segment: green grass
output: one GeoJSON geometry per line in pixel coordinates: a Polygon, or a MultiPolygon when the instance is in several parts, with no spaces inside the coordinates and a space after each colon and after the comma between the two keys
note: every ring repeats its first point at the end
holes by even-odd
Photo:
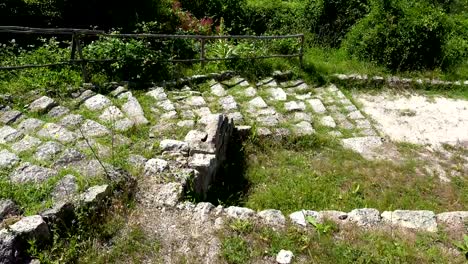
{"type": "Polygon", "coordinates": [[[332,141],[322,140],[312,137],[295,143],[287,142],[266,142],[246,147],[247,168],[244,176],[251,186],[248,193],[240,202],[246,206],[258,210],[272,208],[281,210],[287,213],[304,209],[317,210],[334,210],[349,211],[356,208],[371,207],[382,211],[398,209],[424,209],[439,212],[462,210],[467,210],[468,196],[464,194],[468,188],[468,180],[464,178],[456,178],[450,183],[441,183],[438,178],[425,175],[420,175],[416,172],[421,163],[411,159],[401,164],[397,164],[390,161],[369,161],[350,151],[345,150],[340,146],[332,141]]]}
{"type": "Polygon", "coordinates": [[[292,227],[277,231],[267,227],[256,224],[250,224],[249,230],[238,230],[238,224],[230,224],[220,235],[222,242],[222,256],[227,263],[254,263],[267,257],[273,259],[281,249],[290,250],[295,254],[294,259],[301,259],[306,261],[305,263],[428,263],[465,263],[464,255],[460,254],[456,256],[449,253],[447,249],[456,249],[455,245],[459,238],[452,238],[441,232],[436,234],[422,233],[415,234],[398,231],[389,232],[381,230],[366,231],[352,227],[342,228],[326,224],[331,228],[326,233],[292,227]]]}

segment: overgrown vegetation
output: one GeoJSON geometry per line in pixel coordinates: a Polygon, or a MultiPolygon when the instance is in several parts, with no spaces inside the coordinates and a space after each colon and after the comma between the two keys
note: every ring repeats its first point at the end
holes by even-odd
{"type": "Polygon", "coordinates": [[[300,229],[295,227],[289,227],[284,230],[276,230],[243,220],[235,220],[228,224],[227,229],[220,235],[222,239],[222,255],[225,261],[230,264],[251,263],[267,258],[273,259],[281,249],[289,249],[293,251],[296,259],[307,259],[308,263],[435,263],[464,263],[464,257],[451,255],[449,249],[453,249],[457,243],[455,239],[448,236],[443,232],[435,234],[422,233],[416,234],[410,234],[396,230],[392,232],[384,231],[359,231],[354,227],[343,228],[329,223],[325,223],[329,228],[329,232],[318,232],[319,229],[311,230],[300,229]]]}

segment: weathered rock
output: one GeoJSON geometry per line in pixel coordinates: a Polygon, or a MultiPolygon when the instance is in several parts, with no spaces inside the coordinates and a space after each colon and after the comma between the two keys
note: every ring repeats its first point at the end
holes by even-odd
{"type": "Polygon", "coordinates": [[[445,226],[449,228],[449,229],[453,229],[462,231],[465,229],[465,225],[468,224],[468,211],[454,211],[456,212],[451,212],[441,213],[437,215],[436,216],[437,223],[445,226]]]}
{"type": "Polygon", "coordinates": [[[40,215],[33,215],[35,216],[30,216],[22,218],[22,219],[9,227],[12,233],[17,235],[21,237],[24,241],[35,240],[40,243],[50,240],[50,234],[48,226],[40,215]]]}
{"type": "Polygon", "coordinates": [[[355,110],[357,111],[354,111],[348,114],[348,118],[352,119],[353,120],[363,119],[365,118],[359,110],[355,110]]]}
{"type": "Polygon", "coordinates": [[[311,99],[307,101],[312,108],[314,112],[321,114],[326,113],[326,109],[321,100],[319,99],[311,99]]]}
{"type": "Polygon", "coordinates": [[[290,264],[294,256],[292,252],[290,251],[284,250],[280,250],[276,257],[276,262],[280,264],[290,264]]]}
{"type": "Polygon", "coordinates": [[[359,226],[364,227],[374,227],[380,224],[381,222],[381,217],[379,211],[375,209],[367,208],[363,208],[365,209],[357,209],[353,210],[349,213],[348,214],[349,220],[359,226]]]}
{"type": "Polygon", "coordinates": [[[10,110],[2,113],[0,113],[0,123],[7,125],[11,124],[15,122],[21,117],[22,117],[22,113],[20,111],[14,110],[10,110]]]}
{"type": "Polygon", "coordinates": [[[291,111],[289,112],[298,111],[305,111],[306,107],[306,106],[303,102],[289,101],[291,102],[286,102],[284,106],[286,111],[291,111]]]}
{"type": "Polygon", "coordinates": [[[219,102],[222,108],[226,111],[236,110],[238,107],[238,106],[233,96],[227,96],[220,99],[219,102]]]}
{"type": "Polygon", "coordinates": [[[382,216],[383,221],[400,227],[406,228],[426,231],[431,232],[437,232],[437,225],[436,218],[435,214],[431,211],[415,211],[401,210],[397,210],[392,212],[388,211],[383,212],[381,216],[382,216]]]}
{"type": "Polygon", "coordinates": [[[31,164],[32,163],[24,162],[10,174],[10,178],[12,182],[19,183],[35,182],[36,183],[42,182],[56,175],[57,173],[55,170],[46,168],[31,164]]]}
{"type": "Polygon", "coordinates": [[[336,124],[334,120],[331,116],[323,116],[321,120],[321,124],[326,127],[335,128],[336,126],[336,124]]]}
{"type": "Polygon", "coordinates": [[[267,115],[265,116],[261,116],[257,117],[257,119],[258,123],[264,126],[270,127],[277,126],[279,123],[280,122],[278,116],[276,115],[267,115]]]}
{"type": "Polygon", "coordinates": [[[370,158],[374,149],[382,145],[382,139],[379,137],[369,136],[371,137],[363,137],[344,139],[342,141],[344,147],[352,150],[358,153],[359,153],[365,157],[369,157],[370,158]]]}
{"type": "Polygon", "coordinates": [[[98,205],[108,198],[109,194],[110,196],[111,188],[107,185],[101,185],[99,186],[95,186],[91,187],[84,192],[80,197],[80,201],[86,205],[98,205]]]}
{"type": "Polygon", "coordinates": [[[77,150],[72,148],[67,148],[59,158],[55,161],[54,166],[59,168],[63,167],[67,167],[68,165],[76,163],[81,161],[85,159],[86,157],[85,155],[77,150]]]}
{"type": "Polygon", "coordinates": [[[160,116],[161,120],[165,120],[176,119],[178,118],[178,115],[176,111],[171,111],[164,113],[161,117],[160,116]]]}
{"type": "Polygon", "coordinates": [[[203,97],[199,96],[194,96],[187,98],[185,101],[186,104],[190,106],[197,107],[205,106],[206,104],[206,103],[203,97]]]}
{"type": "Polygon", "coordinates": [[[299,123],[295,125],[294,124],[293,130],[296,135],[301,136],[310,135],[315,133],[315,131],[310,123],[306,121],[303,121],[299,123]]]}
{"type": "Polygon", "coordinates": [[[149,122],[144,115],[144,112],[140,104],[136,98],[132,96],[128,98],[126,103],[122,105],[122,111],[126,113],[129,119],[133,121],[136,125],[145,125],[149,123],[149,122]]]}
{"type": "Polygon", "coordinates": [[[238,123],[242,123],[243,121],[243,115],[239,112],[235,112],[233,113],[228,113],[227,115],[230,120],[231,118],[233,122],[238,123]]]}
{"type": "Polygon", "coordinates": [[[188,132],[184,140],[186,141],[184,142],[206,142],[207,138],[208,140],[208,135],[206,132],[202,131],[194,130],[192,130],[188,132]]]}
{"type": "Polygon", "coordinates": [[[82,133],[84,137],[101,137],[106,136],[110,134],[110,131],[104,126],[100,124],[95,121],[88,119],[82,124],[81,129],[81,133],[82,133]]]}
{"type": "Polygon", "coordinates": [[[159,87],[158,87],[153,90],[152,90],[147,93],[146,94],[151,97],[158,101],[163,101],[167,100],[167,94],[165,93],[163,88],[159,87]]]}
{"type": "Polygon", "coordinates": [[[146,164],[147,160],[146,158],[140,155],[132,154],[130,154],[128,158],[128,163],[134,167],[139,168],[137,169],[144,168],[145,164],[146,164]]]}
{"type": "Polygon", "coordinates": [[[196,172],[194,179],[195,190],[197,193],[204,194],[207,192],[210,185],[214,179],[219,166],[219,164],[216,158],[216,155],[212,154],[193,153],[189,159],[189,166],[197,171],[196,172]]]}
{"type": "Polygon", "coordinates": [[[164,101],[159,101],[157,104],[157,106],[161,108],[165,111],[174,111],[175,109],[175,107],[173,103],[169,100],[162,100],[164,101]]]}
{"type": "Polygon", "coordinates": [[[290,214],[289,217],[293,223],[305,227],[307,226],[308,222],[306,218],[309,217],[315,218],[314,219],[315,221],[320,222],[321,220],[321,216],[319,212],[308,210],[304,210],[296,212],[290,214]]]}
{"type": "Polygon", "coordinates": [[[53,107],[48,113],[48,116],[54,118],[60,117],[65,115],[69,113],[71,111],[67,108],[62,106],[55,106],[57,107],[53,107]]]}
{"type": "Polygon", "coordinates": [[[24,133],[31,133],[35,131],[44,125],[44,121],[34,118],[29,118],[24,120],[17,126],[18,130],[24,133]]]}
{"type": "Polygon", "coordinates": [[[100,119],[107,122],[114,122],[125,117],[121,110],[117,107],[112,105],[105,109],[98,119],[100,119]]]}
{"type": "Polygon", "coordinates": [[[255,98],[250,101],[249,100],[249,105],[255,108],[266,108],[268,107],[265,101],[260,97],[257,97],[255,98]]]}
{"type": "Polygon", "coordinates": [[[304,121],[311,122],[312,118],[311,117],[308,113],[300,112],[295,112],[293,118],[294,121],[304,121]]]}
{"type": "Polygon", "coordinates": [[[12,153],[7,150],[1,150],[0,153],[0,169],[10,169],[12,168],[19,163],[20,159],[13,153],[12,153]]]}
{"type": "Polygon", "coordinates": [[[212,114],[210,109],[207,107],[202,107],[200,108],[192,110],[200,117],[201,117],[205,116],[210,115],[212,114]]]}
{"type": "Polygon", "coordinates": [[[50,226],[57,225],[61,226],[62,225],[70,225],[75,218],[75,206],[72,202],[68,201],[61,201],[56,203],[55,203],[53,207],[45,211],[40,214],[46,223],[50,226]]]}
{"type": "Polygon", "coordinates": [[[40,161],[49,161],[53,159],[55,157],[62,151],[63,147],[61,144],[53,141],[50,141],[45,143],[38,147],[35,154],[34,153],[34,158],[40,161]]]}
{"type": "Polygon", "coordinates": [[[42,113],[47,111],[51,109],[53,107],[57,105],[55,101],[53,99],[46,96],[43,96],[33,102],[29,105],[29,110],[32,112],[38,112],[42,113]]]}
{"type": "Polygon", "coordinates": [[[0,263],[5,264],[15,263],[21,261],[21,257],[20,256],[21,252],[19,250],[21,245],[17,235],[13,234],[13,233],[6,230],[7,229],[4,229],[0,230],[0,263]]]}
{"type": "Polygon", "coordinates": [[[172,140],[164,140],[160,142],[160,148],[164,151],[173,152],[177,152],[181,153],[188,154],[189,150],[189,146],[188,143],[182,141],[172,140]]]}
{"type": "Polygon", "coordinates": [[[84,102],[85,107],[90,110],[93,111],[100,111],[109,106],[112,104],[111,100],[104,96],[105,95],[98,94],[91,97],[84,102]]]}
{"type": "Polygon", "coordinates": [[[118,131],[121,132],[127,131],[131,129],[135,124],[133,121],[127,118],[123,118],[115,122],[113,128],[118,131]]]}
{"type": "Polygon", "coordinates": [[[329,220],[339,224],[346,223],[349,221],[349,217],[347,213],[340,211],[330,210],[326,210],[324,211],[320,211],[319,213],[322,219],[327,220],[329,220]]]}
{"type": "Polygon", "coordinates": [[[222,97],[226,95],[226,91],[225,90],[221,84],[218,83],[214,85],[211,88],[211,92],[214,96],[215,95],[219,97],[222,97]]]}
{"type": "Polygon", "coordinates": [[[147,176],[159,176],[157,175],[163,172],[169,168],[168,162],[164,160],[160,159],[151,159],[147,161],[145,165],[144,174],[147,176]]]}
{"type": "Polygon", "coordinates": [[[18,215],[20,214],[20,210],[18,206],[12,201],[8,199],[0,199],[0,222],[4,219],[9,216],[13,216],[18,215]]]}
{"type": "Polygon", "coordinates": [[[158,190],[154,197],[154,202],[156,205],[163,206],[168,206],[173,207],[177,205],[182,198],[183,196],[183,187],[180,183],[173,182],[159,186],[158,190]]]}
{"type": "Polygon", "coordinates": [[[127,92],[128,90],[123,86],[118,86],[116,89],[111,92],[110,91],[110,95],[114,96],[112,97],[117,97],[123,93],[127,92]]]}
{"type": "Polygon", "coordinates": [[[48,123],[44,125],[44,127],[36,134],[40,137],[46,138],[52,140],[56,140],[62,143],[69,143],[73,142],[77,139],[77,135],[73,132],[70,131],[64,127],[56,124],[54,123],[48,123]]]}
{"type": "Polygon", "coordinates": [[[240,207],[233,206],[229,206],[231,207],[226,208],[225,212],[227,216],[238,219],[245,220],[252,218],[255,216],[255,211],[252,210],[252,209],[240,207]]]}
{"type": "Polygon", "coordinates": [[[76,114],[71,114],[62,118],[62,119],[59,124],[67,128],[72,129],[78,127],[84,120],[83,116],[76,114]]]}
{"type": "Polygon", "coordinates": [[[9,126],[4,126],[0,128],[0,144],[4,144],[16,141],[22,138],[23,134],[19,131],[9,126]]]}
{"type": "Polygon", "coordinates": [[[263,137],[270,136],[272,133],[270,129],[264,127],[261,127],[257,128],[257,135],[263,137]]]}
{"type": "Polygon", "coordinates": [[[67,200],[72,197],[78,193],[78,187],[76,178],[72,175],[65,175],[56,185],[53,191],[52,192],[52,197],[56,200],[67,200]]]}
{"type": "Polygon", "coordinates": [[[182,120],[178,122],[177,121],[177,126],[180,127],[184,127],[193,128],[195,125],[195,121],[193,120],[182,120]]]}
{"type": "Polygon", "coordinates": [[[261,221],[266,224],[268,225],[275,226],[284,226],[286,222],[285,218],[281,211],[277,210],[273,210],[272,209],[268,210],[265,210],[258,213],[258,215],[261,221]]]}
{"type": "Polygon", "coordinates": [[[24,138],[17,142],[12,145],[11,148],[14,152],[19,153],[32,150],[38,146],[42,143],[42,141],[34,137],[27,135],[24,138]]]}
{"type": "Polygon", "coordinates": [[[256,96],[257,92],[257,90],[256,89],[252,87],[249,87],[244,90],[244,95],[248,97],[252,97],[256,96]]]}
{"type": "Polygon", "coordinates": [[[268,89],[269,94],[270,92],[271,98],[272,100],[279,101],[286,101],[287,99],[287,95],[283,89],[281,88],[272,88],[268,89]]]}

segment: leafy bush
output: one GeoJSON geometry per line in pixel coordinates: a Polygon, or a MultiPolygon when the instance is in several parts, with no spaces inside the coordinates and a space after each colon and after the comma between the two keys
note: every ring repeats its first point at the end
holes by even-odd
{"type": "MultiPolygon", "coordinates": [[[[394,0],[390,1],[380,0],[372,0],[371,13],[358,23],[347,36],[344,47],[349,53],[361,58],[382,64],[394,71],[408,70],[431,69],[440,66],[445,62],[446,66],[452,65],[466,56],[466,38],[453,35],[455,21],[447,14],[442,5],[425,0],[412,1],[394,0]]],[[[466,32],[466,28],[459,26],[460,30],[466,32]]]]}

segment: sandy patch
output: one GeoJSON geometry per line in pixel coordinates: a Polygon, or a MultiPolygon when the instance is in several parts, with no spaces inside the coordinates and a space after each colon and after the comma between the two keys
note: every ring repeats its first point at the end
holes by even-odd
{"type": "Polygon", "coordinates": [[[403,96],[397,96],[386,93],[374,95],[359,93],[353,96],[363,105],[363,111],[369,115],[376,121],[378,130],[389,136],[391,140],[408,142],[416,144],[427,144],[437,147],[444,143],[452,145],[456,145],[460,144],[468,148],[468,101],[464,100],[456,100],[439,97],[431,98],[419,95],[403,96]]]}

